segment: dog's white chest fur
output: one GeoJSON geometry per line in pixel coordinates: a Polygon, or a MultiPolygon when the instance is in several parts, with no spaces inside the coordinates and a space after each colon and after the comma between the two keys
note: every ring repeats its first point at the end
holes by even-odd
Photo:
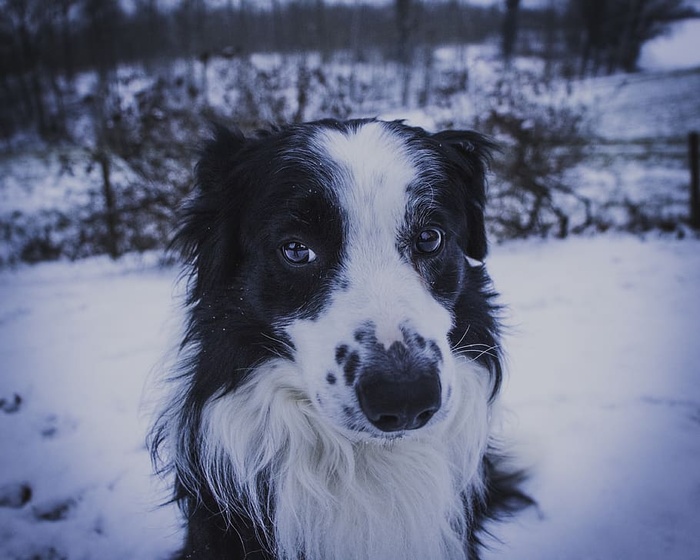
{"type": "Polygon", "coordinates": [[[241,388],[233,398],[214,399],[204,411],[206,439],[214,452],[205,471],[211,474],[210,487],[220,492],[222,504],[231,492],[248,497],[248,514],[259,520],[261,526],[273,524],[278,557],[293,560],[302,550],[305,560],[454,560],[466,558],[465,533],[469,521],[464,499],[482,493],[479,465],[487,443],[489,427],[487,373],[467,360],[457,362],[456,411],[448,419],[423,433],[401,439],[381,441],[352,441],[328,426],[304,394],[302,374],[287,362],[272,362],[259,371],[257,381],[241,388]],[[271,509],[274,518],[265,519],[271,509]],[[246,431],[236,428],[246,424],[246,431]]]}

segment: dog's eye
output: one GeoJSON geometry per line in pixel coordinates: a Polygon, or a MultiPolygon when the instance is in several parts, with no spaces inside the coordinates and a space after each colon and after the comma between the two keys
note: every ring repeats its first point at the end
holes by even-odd
{"type": "Polygon", "coordinates": [[[310,263],[316,260],[317,256],[312,250],[303,244],[297,241],[290,241],[281,246],[281,250],[285,260],[294,265],[301,265],[310,263]]]}
{"type": "Polygon", "coordinates": [[[442,249],[444,236],[442,231],[436,228],[426,228],[418,234],[415,240],[415,249],[419,254],[428,255],[433,255],[437,253],[442,249]]]}

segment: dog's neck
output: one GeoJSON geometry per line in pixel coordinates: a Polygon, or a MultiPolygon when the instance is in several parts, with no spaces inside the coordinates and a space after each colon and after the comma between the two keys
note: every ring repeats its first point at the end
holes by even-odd
{"type": "Polygon", "coordinates": [[[298,383],[301,378],[292,362],[277,360],[260,367],[266,370],[254,372],[256,380],[227,395],[210,400],[203,415],[203,448],[198,451],[209,485],[222,509],[239,508],[260,527],[274,527],[272,534],[266,536],[271,548],[278,558],[295,559],[301,550],[306,560],[335,559],[466,559],[466,529],[471,514],[467,505],[483,491],[480,460],[487,445],[489,422],[487,376],[471,362],[459,362],[454,411],[444,422],[401,439],[352,441],[338,432],[319,413],[298,383]]]}

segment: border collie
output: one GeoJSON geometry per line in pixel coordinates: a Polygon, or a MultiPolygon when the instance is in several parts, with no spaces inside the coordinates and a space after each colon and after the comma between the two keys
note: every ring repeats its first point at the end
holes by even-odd
{"type": "Polygon", "coordinates": [[[188,265],[188,323],[172,398],[154,426],[152,450],[158,469],[174,474],[174,497],[186,517],[187,535],[180,558],[314,560],[445,560],[478,558],[486,521],[530,501],[518,490],[519,474],[504,472],[490,436],[493,411],[502,376],[496,303],[483,260],[488,250],[484,224],[485,174],[493,144],[475,131],[428,132],[402,123],[365,119],[346,121],[327,120],[283,127],[249,137],[221,127],[204,149],[196,171],[197,189],[185,212],[176,242],[188,265]]]}

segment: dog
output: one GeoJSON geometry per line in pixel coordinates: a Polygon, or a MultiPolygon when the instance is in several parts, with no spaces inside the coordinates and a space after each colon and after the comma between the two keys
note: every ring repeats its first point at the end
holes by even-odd
{"type": "Polygon", "coordinates": [[[186,264],[188,320],[177,371],[172,380],[174,392],[152,431],[152,451],[158,470],[174,476],[174,500],[182,507],[187,529],[181,559],[387,560],[478,559],[488,521],[530,503],[520,488],[522,472],[507,470],[491,433],[503,371],[496,296],[483,262],[487,252],[485,222],[486,176],[494,144],[476,131],[427,132],[399,121],[360,120],[326,120],[273,128],[246,138],[240,131],[217,126],[196,167],[196,190],[185,209],[175,242],[186,264]]]}

